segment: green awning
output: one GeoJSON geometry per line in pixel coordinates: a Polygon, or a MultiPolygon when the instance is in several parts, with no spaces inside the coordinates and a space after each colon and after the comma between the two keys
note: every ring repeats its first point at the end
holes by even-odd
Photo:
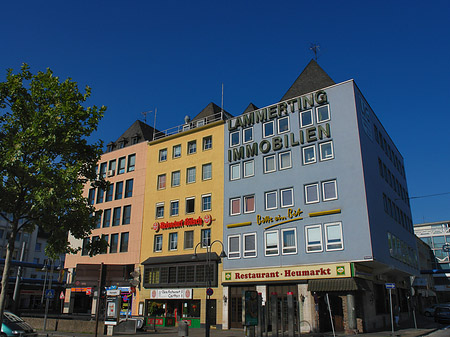
{"type": "Polygon", "coordinates": [[[365,280],[356,278],[342,278],[338,279],[326,279],[308,280],[308,291],[313,292],[319,292],[342,291],[349,291],[366,290],[370,290],[370,288],[365,280]]]}

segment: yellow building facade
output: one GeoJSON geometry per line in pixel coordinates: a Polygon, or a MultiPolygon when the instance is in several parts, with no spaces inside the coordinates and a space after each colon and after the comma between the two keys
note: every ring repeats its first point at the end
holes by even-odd
{"type": "Polygon", "coordinates": [[[173,135],[163,137],[149,143],[147,157],[147,171],[141,247],[142,281],[139,302],[144,309],[148,324],[171,326],[176,324],[180,319],[187,320],[192,327],[199,327],[204,324],[206,319],[207,298],[206,291],[210,288],[209,314],[211,326],[222,327],[223,294],[221,284],[222,266],[220,256],[223,250],[222,238],[223,230],[224,134],[224,121],[220,120],[204,125],[195,124],[195,128],[190,128],[173,135]]]}

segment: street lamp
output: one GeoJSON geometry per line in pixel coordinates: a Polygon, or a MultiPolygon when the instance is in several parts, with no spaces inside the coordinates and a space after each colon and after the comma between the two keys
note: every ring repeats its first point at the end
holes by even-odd
{"type": "MultiPolygon", "coordinates": [[[[207,278],[208,284],[206,304],[205,319],[205,337],[210,337],[210,312],[209,314],[210,309],[211,283],[212,282],[211,277],[210,270],[211,266],[211,250],[212,246],[216,243],[220,243],[222,247],[222,250],[219,256],[221,259],[227,257],[225,252],[223,243],[219,240],[214,240],[209,245],[206,241],[207,257],[207,278]]],[[[202,239],[195,247],[194,254],[191,259],[197,259],[197,255],[196,251],[199,244],[205,243],[202,239]]]]}

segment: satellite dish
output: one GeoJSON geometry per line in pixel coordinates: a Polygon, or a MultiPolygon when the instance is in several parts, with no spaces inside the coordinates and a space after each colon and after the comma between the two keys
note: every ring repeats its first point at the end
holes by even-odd
{"type": "Polygon", "coordinates": [[[186,124],[190,122],[190,118],[187,114],[184,119],[184,120],[186,124]]]}

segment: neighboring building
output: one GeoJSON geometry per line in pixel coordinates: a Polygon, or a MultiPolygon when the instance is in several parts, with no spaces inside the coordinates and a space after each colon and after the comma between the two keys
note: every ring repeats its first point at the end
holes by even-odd
{"type": "Polygon", "coordinates": [[[116,142],[107,144],[107,152],[103,154],[99,163],[98,173],[111,183],[106,191],[85,186],[85,194],[91,204],[102,213],[91,237],[86,239],[82,242],[69,236],[72,246],[83,248],[75,255],[66,255],[65,267],[69,274],[68,287],[66,291],[64,313],[95,313],[95,302],[93,295],[101,278],[103,282],[102,287],[118,286],[121,292],[123,303],[121,312],[137,315],[137,304],[135,300],[135,290],[130,284],[130,273],[139,269],[145,182],[146,176],[148,141],[154,139],[154,129],[141,121],[136,121],[116,142]],[[94,257],[89,257],[85,244],[92,240],[97,240],[103,237],[109,244],[107,251],[94,257]],[[99,276],[102,262],[104,264],[102,277],[99,276]]]}
{"type": "Polygon", "coordinates": [[[421,268],[421,271],[425,269],[426,272],[433,275],[436,293],[438,302],[450,302],[450,262],[449,258],[450,242],[450,221],[443,221],[441,222],[434,222],[430,223],[414,224],[414,231],[418,238],[420,239],[430,247],[434,256],[432,267],[430,268],[421,268]]]}
{"type": "Polygon", "coordinates": [[[145,314],[148,318],[147,323],[168,326],[175,325],[181,319],[189,321],[190,327],[199,327],[205,323],[206,299],[206,291],[210,286],[213,291],[210,302],[210,323],[218,327],[222,327],[222,306],[221,275],[222,267],[220,260],[223,222],[223,175],[224,121],[231,116],[212,102],[192,120],[186,116],[184,125],[157,134],[156,140],[149,143],[147,159],[147,171],[143,228],[142,235],[141,262],[143,266],[143,285],[139,300],[145,307],[145,314]]]}
{"type": "MultiPolygon", "coordinates": [[[[270,307],[270,294],[277,293],[279,303],[286,303],[286,293],[293,292],[296,302],[296,316],[316,331],[331,331],[325,297],[329,295],[336,330],[372,331],[390,325],[389,294],[384,283],[395,283],[393,298],[405,313],[408,309],[407,296],[410,286],[410,276],[418,273],[417,249],[412,223],[403,158],[353,80],[335,84],[315,61],[311,61],[279,103],[259,109],[250,108],[243,114],[226,122],[225,136],[224,227],[224,242],[228,255],[223,264],[223,296],[228,299],[224,306],[225,328],[242,327],[242,290],[256,290],[262,294],[263,302],[270,307]]],[[[282,324],[288,325],[285,306],[282,324]]]]}

